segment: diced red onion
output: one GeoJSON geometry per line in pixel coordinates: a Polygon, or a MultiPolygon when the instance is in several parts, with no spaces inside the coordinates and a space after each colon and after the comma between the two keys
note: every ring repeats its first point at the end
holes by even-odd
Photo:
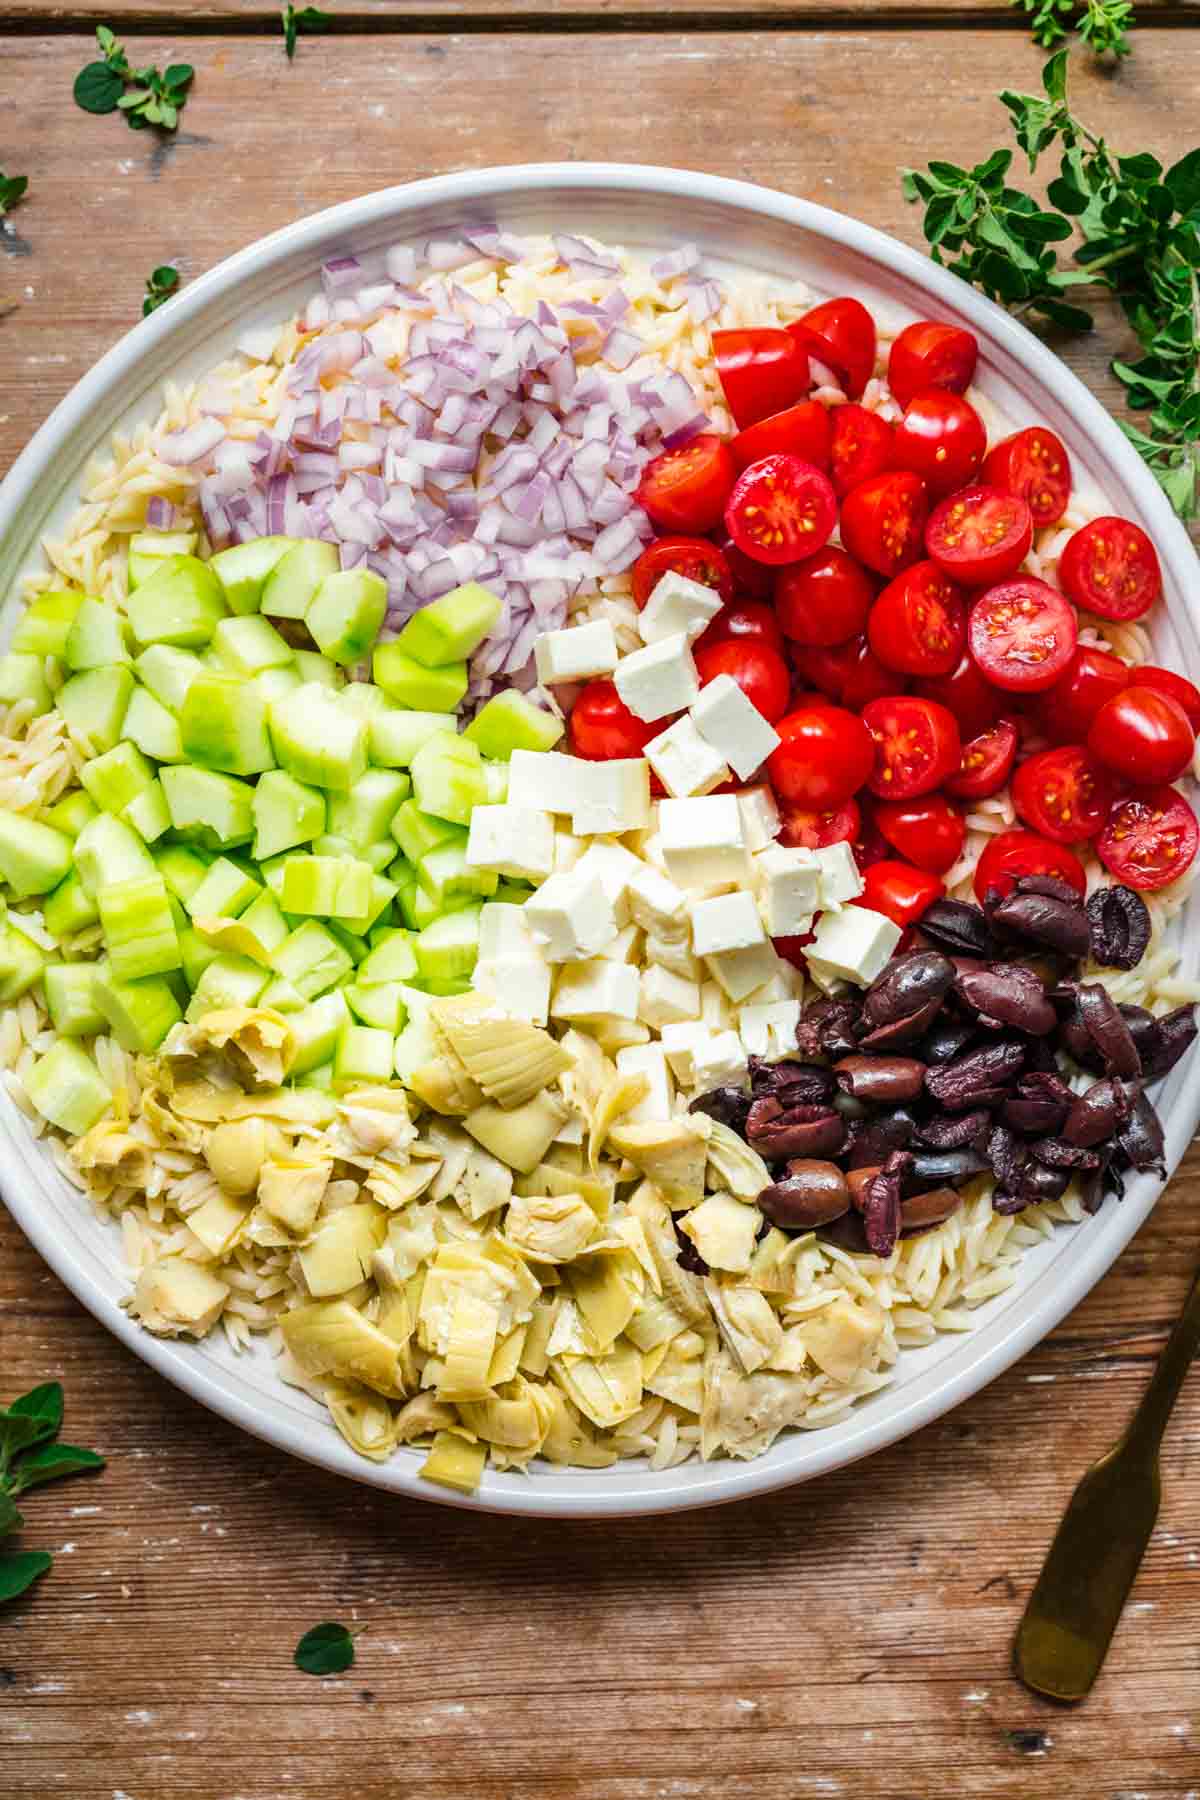
{"type": "Polygon", "coordinates": [[[352,441],[344,441],[339,447],[337,461],[344,470],[360,470],[378,467],[382,458],[382,451],[375,444],[352,441]]]}
{"type": "Polygon", "coordinates": [[[684,445],[710,428],[712,422],[704,413],[697,413],[682,425],[664,436],[663,442],[666,448],[673,449],[684,445]]]}
{"type": "Polygon", "coordinates": [[[386,272],[393,283],[404,285],[412,283],[416,273],[416,251],[409,246],[395,245],[386,250],[384,261],[386,272]]]}
{"type": "Polygon", "coordinates": [[[695,323],[703,323],[720,311],[724,298],[720,285],[712,279],[688,281],[685,288],[690,319],[695,323]]]}
{"type": "Polygon", "coordinates": [[[321,279],[325,293],[330,296],[343,293],[352,288],[361,280],[362,266],[358,258],[350,254],[326,262],[321,269],[321,279]]]}
{"type": "Polygon", "coordinates": [[[700,260],[699,251],[695,245],[686,245],[653,261],[650,266],[650,272],[653,279],[661,284],[672,280],[696,267],[700,260]]]}
{"type": "Polygon", "coordinates": [[[197,464],[210,454],[227,436],[224,424],[218,418],[206,417],[189,426],[162,439],[157,449],[158,459],[171,466],[185,466],[197,464]]]}
{"type": "Polygon", "coordinates": [[[609,277],[619,274],[619,265],[616,261],[590,245],[578,236],[563,233],[554,235],[553,241],[558,258],[572,271],[609,277]]]}
{"type": "Polygon", "coordinates": [[[148,503],[145,522],[148,529],[170,531],[175,521],[176,510],[173,504],[162,496],[152,496],[148,503]]]}
{"type": "Polygon", "coordinates": [[[339,547],[340,566],[343,571],[351,570],[360,566],[367,560],[367,550],[364,544],[352,542],[343,542],[339,547]]]}

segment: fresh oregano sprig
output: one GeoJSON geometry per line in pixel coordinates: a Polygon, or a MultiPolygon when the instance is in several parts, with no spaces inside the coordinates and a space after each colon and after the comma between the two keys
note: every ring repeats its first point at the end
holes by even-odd
{"type": "Polygon", "coordinates": [[[131,128],[142,129],[152,125],[166,131],[175,130],[195,72],[191,64],[171,64],[163,73],[151,66],[135,70],[128,61],[123,46],[107,26],[99,26],[95,32],[102,59],[85,65],[76,78],[73,91],[76,104],[86,111],[99,115],[121,110],[131,128]]]}
{"type": "Polygon", "coordinates": [[[180,272],[174,265],[166,264],[155,268],[147,279],[145,285],[145,295],[142,305],[142,316],[147,317],[176,293],[180,285],[180,272]]]}
{"type": "Polygon", "coordinates": [[[1060,50],[1044,66],[1042,95],[1003,93],[1000,97],[1032,173],[1047,150],[1058,147],[1059,172],[1047,189],[1047,206],[1007,183],[1014,153],[1002,148],[969,170],[943,161],[903,173],[904,193],[924,206],[924,231],[933,258],[1008,307],[1071,330],[1091,330],[1093,316],[1072,295],[1081,286],[1103,287],[1116,295],[1141,347],[1140,359],[1112,364],[1132,409],[1149,415],[1143,425],[1121,424],[1183,518],[1194,516],[1200,487],[1200,148],[1166,168],[1149,153],[1123,157],[1076,118],[1069,108],[1066,86],[1067,53],[1060,50]],[[1061,265],[1056,247],[1079,233],[1070,266],[1061,265]]]}
{"type": "MultiPolygon", "coordinates": [[[[41,1384],[0,1411],[0,1540],[20,1529],[24,1521],[15,1499],[28,1489],[75,1474],[104,1468],[104,1458],[94,1452],[55,1441],[62,1426],[64,1404],[61,1383],[41,1384]]],[[[22,1594],[53,1565],[51,1556],[43,1551],[0,1551],[0,1603],[22,1594]]]]}
{"type": "Polygon", "coordinates": [[[298,9],[293,5],[292,0],[288,0],[281,13],[281,23],[285,41],[285,49],[288,60],[293,59],[297,44],[297,36],[302,33],[320,33],[327,29],[331,21],[330,15],[311,5],[298,9]]]}
{"type": "Polygon", "coordinates": [[[1013,5],[1031,16],[1031,30],[1034,42],[1043,48],[1052,48],[1067,39],[1072,23],[1079,36],[1098,57],[1107,54],[1120,58],[1130,53],[1128,30],[1135,24],[1131,0],[1085,0],[1081,9],[1078,0],[1012,0],[1013,5]]]}
{"type": "Polygon", "coordinates": [[[8,177],[0,170],[0,217],[5,216],[24,196],[28,187],[28,178],[24,176],[8,177]]]}

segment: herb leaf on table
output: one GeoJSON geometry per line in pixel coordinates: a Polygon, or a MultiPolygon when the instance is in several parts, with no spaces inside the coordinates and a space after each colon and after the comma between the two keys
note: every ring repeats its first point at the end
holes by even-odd
{"type": "Polygon", "coordinates": [[[0,170],[0,217],[5,216],[25,195],[28,185],[28,178],[24,176],[8,177],[0,170]]]}
{"type": "Polygon", "coordinates": [[[142,306],[142,316],[147,317],[176,293],[180,285],[180,273],[174,265],[166,264],[155,268],[147,279],[145,285],[146,291],[142,306]]]}
{"type": "Polygon", "coordinates": [[[1127,31],[1135,24],[1131,0],[1085,0],[1081,10],[1077,0],[1011,0],[1014,6],[1030,15],[1033,41],[1042,48],[1053,48],[1068,37],[1072,22],[1080,38],[1099,56],[1110,53],[1118,59],[1130,53],[1127,31]]]}
{"type": "Polygon", "coordinates": [[[321,1676],[343,1672],[354,1664],[355,1656],[353,1637],[345,1626],[337,1622],[328,1621],[313,1627],[301,1637],[294,1653],[294,1660],[297,1667],[306,1673],[321,1676]]]}
{"type": "Polygon", "coordinates": [[[103,59],[87,64],[76,78],[73,91],[76,104],[86,111],[99,115],[122,110],[130,127],[141,130],[152,124],[167,132],[175,129],[195,71],[189,64],[170,65],[163,74],[152,66],[134,70],[127,59],[124,48],[109,28],[101,25],[95,34],[103,59]]]}
{"type": "MultiPolygon", "coordinates": [[[[16,1496],[33,1487],[78,1473],[103,1469],[105,1459],[95,1452],[56,1442],[63,1418],[63,1390],[57,1381],[37,1386],[0,1411],[0,1539],[20,1530],[25,1521],[15,1502],[16,1496]]],[[[53,1565],[48,1552],[0,1552],[0,1604],[23,1593],[53,1565]]]]}
{"type": "Polygon", "coordinates": [[[331,16],[315,7],[309,5],[297,10],[289,0],[281,14],[281,21],[285,42],[285,50],[289,61],[294,57],[298,35],[302,33],[318,33],[326,30],[331,22],[331,16]]]}

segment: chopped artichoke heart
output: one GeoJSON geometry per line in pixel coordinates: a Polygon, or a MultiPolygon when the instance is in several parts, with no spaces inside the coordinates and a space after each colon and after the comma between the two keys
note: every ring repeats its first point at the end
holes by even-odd
{"type": "Polygon", "coordinates": [[[466,1072],[460,1061],[454,1055],[439,1055],[415,1067],[406,1078],[408,1087],[429,1107],[444,1115],[460,1117],[475,1110],[484,1100],[484,1091],[466,1072]]]}
{"type": "Polygon", "coordinates": [[[701,1411],[701,1455],[707,1460],[723,1451],[736,1458],[748,1460],[766,1451],[782,1429],[802,1422],[809,1404],[808,1383],[793,1376],[780,1375],[761,1369],[750,1375],[743,1375],[730,1353],[721,1348],[706,1359],[704,1379],[704,1401],[701,1411]]]}
{"type": "Polygon", "coordinates": [[[556,1301],[549,1299],[543,1299],[535,1303],[525,1334],[520,1356],[520,1368],[530,1375],[540,1377],[546,1374],[548,1366],[548,1346],[555,1319],[556,1301]]]}
{"type": "Polygon", "coordinates": [[[344,1298],[302,1306],[282,1315],[279,1322],[284,1342],[298,1365],[308,1374],[317,1377],[331,1376],[362,1383],[380,1392],[396,1396],[404,1394],[399,1374],[399,1346],[344,1298]]]}
{"type": "Polygon", "coordinates": [[[465,1127],[478,1142],[512,1168],[528,1173],[541,1162],[552,1141],[568,1115],[567,1109],[557,1097],[548,1091],[544,1091],[510,1111],[490,1101],[468,1114],[464,1121],[465,1127]]]}
{"type": "Polygon", "coordinates": [[[610,1168],[605,1168],[594,1175],[565,1169],[552,1162],[543,1162],[528,1174],[518,1176],[514,1182],[514,1193],[520,1196],[579,1194],[591,1207],[598,1221],[605,1221],[611,1212],[615,1194],[615,1180],[610,1168]]]}
{"type": "Polygon", "coordinates": [[[437,1390],[439,1398],[458,1401],[483,1398],[489,1394],[488,1377],[498,1335],[499,1311],[494,1305],[465,1288],[460,1288],[455,1298],[441,1376],[437,1390]]]}
{"type": "Polygon", "coordinates": [[[640,1072],[620,1074],[614,1072],[601,1089],[591,1110],[589,1120],[588,1153],[589,1167],[594,1174],[598,1168],[600,1157],[616,1120],[626,1114],[648,1096],[650,1088],[647,1076],[640,1072]]]}
{"type": "Polygon", "coordinates": [[[592,1423],[602,1428],[614,1427],[637,1412],[642,1403],[643,1390],[641,1354],[633,1345],[614,1346],[606,1355],[593,1358],[559,1357],[551,1361],[551,1373],[573,1402],[592,1423]]]}
{"type": "Polygon", "coordinates": [[[139,1274],[129,1308],[149,1331],[158,1335],[173,1336],[185,1333],[200,1338],[207,1334],[221,1314],[230,1291],[227,1285],[201,1266],[180,1257],[166,1257],[143,1268],[139,1274]]]}
{"type": "Polygon", "coordinates": [[[779,1348],[783,1334],[781,1322],[763,1294],[752,1287],[723,1283],[708,1277],[704,1285],[723,1340],[736,1357],[743,1371],[748,1375],[768,1362],[779,1348]]]}
{"type": "Polygon", "coordinates": [[[437,1175],[440,1165],[437,1160],[413,1161],[401,1169],[384,1159],[376,1159],[364,1184],[367,1190],[379,1203],[392,1212],[400,1211],[427,1191],[437,1175]]]}
{"type": "Polygon", "coordinates": [[[533,1261],[570,1262],[595,1234],[597,1222],[595,1212],[579,1194],[513,1197],[505,1222],[506,1237],[533,1261]]]}
{"type": "Polygon", "coordinates": [[[563,1392],[553,1388],[542,1389],[550,1406],[550,1419],[542,1445],[542,1455],[554,1464],[593,1468],[610,1468],[617,1460],[617,1453],[598,1438],[590,1421],[584,1418],[563,1392]]]}
{"type": "Polygon", "coordinates": [[[522,1324],[506,1334],[497,1341],[488,1373],[488,1388],[494,1390],[513,1380],[521,1366],[525,1342],[530,1328],[528,1324],[522,1324]]]}
{"type": "Polygon", "coordinates": [[[513,1189],[512,1171],[506,1164],[480,1147],[472,1145],[455,1191],[455,1197],[459,1207],[469,1220],[477,1221],[496,1211],[511,1200],[513,1189]]]}
{"type": "Polygon", "coordinates": [[[399,1443],[407,1444],[419,1439],[429,1437],[440,1431],[448,1430],[457,1424],[456,1410],[438,1401],[432,1393],[423,1392],[410,1399],[398,1414],[396,1422],[399,1443]]]}
{"type": "Polygon", "coordinates": [[[209,1050],[220,1053],[237,1079],[245,1086],[277,1087],[284,1081],[295,1052],[295,1038],[285,1017],[266,1008],[233,1007],[208,1013],[195,1022],[176,1026],[163,1047],[163,1055],[174,1062],[200,1058],[209,1050]]]}
{"type": "Polygon", "coordinates": [[[665,1352],[652,1369],[647,1368],[644,1378],[646,1390],[697,1415],[701,1411],[704,1395],[704,1356],[680,1339],[663,1347],[665,1352]]]}
{"type": "Polygon", "coordinates": [[[722,1187],[739,1199],[754,1201],[773,1179],[765,1161],[734,1130],[717,1120],[710,1120],[707,1159],[712,1185],[722,1187]]]}
{"type": "Polygon", "coordinates": [[[372,1460],[383,1462],[390,1457],[398,1442],[397,1422],[390,1407],[376,1393],[350,1383],[330,1382],[326,1384],[324,1397],[336,1427],[349,1444],[360,1454],[372,1460]]]}
{"type": "Polygon", "coordinates": [[[525,1459],[538,1453],[550,1424],[551,1410],[542,1400],[540,1391],[519,1377],[511,1383],[509,1392],[483,1401],[461,1403],[459,1409],[464,1424],[479,1438],[508,1450],[520,1452],[525,1459]]]}
{"type": "Polygon", "coordinates": [[[645,1353],[668,1343],[687,1328],[687,1321],[679,1310],[660,1294],[642,1296],[633,1315],[625,1327],[625,1334],[645,1353]]]}
{"type": "Polygon", "coordinates": [[[340,1207],[327,1215],[308,1243],[297,1256],[309,1292],[315,1299],[344,1294],[370,1277],[373,1255],[383,1242],[386,1216],[374,1203],[358,1203],[340,1207]]]}
{"type": "Polygon", "coordinates": [[[456,1430],[439,1430],[435,1435],[432,1447],[419,1472],[424,1479],[470,1494],[479,1486],[487,1460],[487,1446],[481,1442],[472,1442],[456,1430]]]}
{"type": "Polygon", "coordinates": [[[692,1241],[710,1267],[742,1274],[749,1269],[761,1216],[756,1208],[734,1199],[729,1193],[713,1193],[681,1219],[680,1228],[692,1241]]]}
{"type": "Polygon", "coordinates": [[[246,1195],[254,1193],[269,1151],[282,1152],[285,1147],[283,1136],[278,1127],[257,1114],[246,1119],[223,1122],[213,1127],[204,1153],[209,1167],[219,1183],[229,1194],[246,1195]]]}
{"type": "Polygon", "coordinates": [[[629,1249],[644,1272],[654,1293],[660,1296],[662,1292],[662,1282],[642,1222],[636,1215],[627,1213],[614,1220],[612,1229],[617,1240],[629,1249]]]}
{"type": "Polygon", "coordinates": [[[226,1192],[219,1190],[187,1216],[187,1225],[211,1256],[218,1259],[234,1248],[243,1234],[252,1209],[226,1192]]]}
{"type": "Polygon", "coordinates": [[[544,1029],[530,1023],[497,1015],[491,1002],[475,993],[437,1001],[428,1014],[486,1097],[509,1109],[535,1098],[572,1065],[572,1059],[544,1029]]]}
{"type": "Polygon", "coordinates": [[[92,1177],[93,1185],[145,1188],[153,1170],[153,1152],[146,1143],[130,1134],[122,1124],[110,1117],[102,1119],[85,1134],[70,1145],[69,1153],[78,1168],[92,1177]]]}
{"type": "Polygon", "coordinates": [[[883,1333],[885,1315],[874,1305],[860,1305],[848,1298],[840,1298],[803,1323],[803,1338],[810,1358],[824,1374],[841,1383],[849,1383],[866,1367],[883,1333]]]}
{"type": "Polygon", "coordinates": [[[258,1199],[261,1208],[298,1237],[311,1231],[316,1221],[332,1171],[332,1162],[327,1158],[298,1155],[270,1158],[264,1163],[259,1176],[258,1199]]]}
{"type": "Polygon", "coordinates": [[[589,1342],[589,1350],[605,1352],[624,1331],[637,1307],[643,1286],[635,1259],[630,1255],[624,1253],[617,1255],[590,1256],[580,1259],[569,1267],[569,1285],[589,1342]]]}
{"type": "Polygon", "coordinates": [[[697,1276],[681,1267],[678,1261],[679,1247],[669,1211],[657,1191],[647,1182],[637,1190],[630,1203],[630,1211],[641,1221],[662,1285],[663,1295],[690,1324],[706,1331],[711,1331],[711,1317],[701,1281],[697,1276]]]}
{"type": "Polygon", "coordinates": [[[703,1197],[709,1122],[706,1115],[694,1114],[664,1122],[630,1124],[613,1128],[609,1134],[609,1147],[625,1158],[661,1190],[673,1207],[694,1206],[703,1197]]]}
{"type": "Polygon", "coordinates": [[[437,1249],[437,1241],[434,1226],[437,1210],[435,1204],[410,1205],[388,1220],[386,1244],[375,1260],[377,1268],[382,1257],[387,1257],[387,1266],[393,1279],[400,1282],[406,1281],[433,1258],[437,1249]]]}

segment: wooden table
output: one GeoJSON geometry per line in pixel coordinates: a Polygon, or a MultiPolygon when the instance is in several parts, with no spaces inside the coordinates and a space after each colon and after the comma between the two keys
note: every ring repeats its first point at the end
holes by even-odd
{"type": "MultiPolygon", "coordinates": [[[[652,1800],[1011,1796],[1016,1800],[1196,1800],[1200,1789],[1200,1382],[1192,1381],[1168,1439],[1162,1518],[1100,1684],[1085,1707],[1065,1712],[1031,1698],[1009,1676],[1011,1633],[1059,1512],[1082,1467],[1110,1442],[1138,1396],[1200,1251],[1200,1159],[1195,1154],[1108,1278],[1039,1350],[966,1406],[866,1465],[758,1502],[669,1520],[571,1526],[478,1517],[382,1497],[290,1462],[201,1411],[109,1340],[0,1216],[0,1396],[56,1375],[67,1383],[69,1433],[109,1454],[107,1474],[33,1495],[26,1541],[58,1552],[54,1574],[0,1617],[0,1794],[95,1800],[652,1800]],[[295,1672],[290,1653],[302,1630],[328,1616],[368,1627],[350,1675],[323,1683],[295,1672]]],[[[273,9],[235,0],[120,0],[101,15],[131,39],[134,61],[191,60],[198,75],[178,136],[165,142],[74,109],[70,84],[91,53],[90,16],[38,0],[8,0],[0,16],[0,167],[31,179],[0,260],[0,470],[59,398],[138,314],[145,275],[174,260],[187,278],[282,222],[368,189],[447,169],[556,158],[653,160],[743,176],[847,210],[915,243],[919,224],[898,193],[896,165],[938,155],[969,162],[1003,140],[998,89],[1036,87],[1041,59],[1016,16],[988,4],[758,0],[738,10],[707,0],[665,12],[657,0],[473,0],[465,12],[431,0],[360,0],[286,63],[273,9]]],[[[1175,158],[1196,140],[1200,79],[1195,11],[1149,9],[1131,61],[1114,77],[1077,62],[1078,107],[1122,147],[1175,158]]],[[[1115,404],[1107,358],[1127,342],[1111,316],[1093,341],[1062,347],[1089,385],[1115,404]]]]}

